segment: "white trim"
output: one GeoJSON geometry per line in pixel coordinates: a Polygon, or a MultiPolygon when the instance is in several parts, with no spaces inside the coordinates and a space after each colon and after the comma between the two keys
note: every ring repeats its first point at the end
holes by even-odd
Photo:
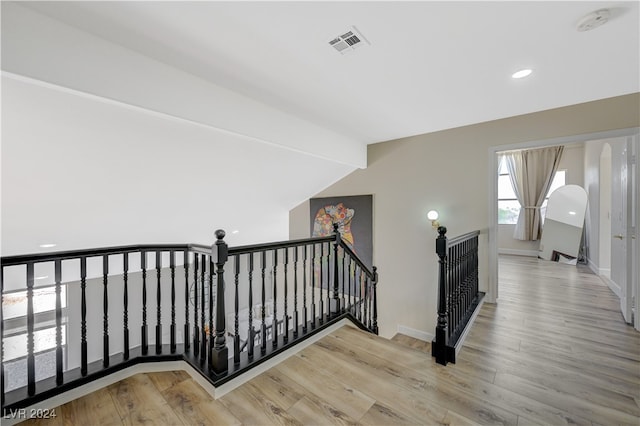
{"type": "Polygon", "coordinates": [[[489,278],[487,295],[485,296],[487,303],[495,303],[498,298],[498,256],[497,233],[498,228],[497,205],[498,194],[497,189],[497,153],[503,151],[524,149],[584,142],[595,140],[612,138],[624,136],[631,136],[637,134],[640,128],[634,126],[633,128],[619,129],[593,133],[561,137],[541,140],[494,146],[488,148],[488,157],[489,172],[487,177],[488,181],[489,195],[489,247],[488,260],[489,278]]]}
{"type": "Polygon", "coordinates": [[[405,335],[426,342],[431,343],[435,337],[434,334],[401,325],[397,325],[397,333],[405,335]]]}
{"type": "MultiPolygon", "coordinates": [[[[27,414],[32,409],[52,409],[125,379],[134,375],[142,373],[172,371],[181,370],[185,371],[215,399],[219,398],[248,381],[278,364],[336,330],[344,326],[354,326],[348,319],[343,319],[287,350],[232,380],[216,388],[186,361],[173,361],[142,363],[134,365],[83,385],[30,406],[25,409],[27,414]]],[[[2,417],[2,425],[13,425],[27,419],[23,418],[10,419],[2,417]]]]}
{"type": "Polygon", "coordinates": [[[463,333],[458,340],[455,349],[456,359],[458,355],[464,344],[464,342],[472,327],[474,322],[478,315],[481,309],[484,302],[485,298],[482,298],[479,303],[477,307],[475,308],[474,312],[466,325],[463,333]]]}
{"type": "Polygon", "coordinates": [[[608,268],[600,268],[599,271],[598,275],[599,275],[608,279],[610,279],[611,275],[611,270],[608,268]]]}
{"type": "Polygon", "coordinates": [[[609,278],[603,275],[599,275],[600,279],[608,286],[615,295],[619,298],[621,297],[621,290],[622,290],[620,286],[614,282],[609,278]]]}
{"type": "Polygon", "coordinates": [[[521,256],[533,257],[537,258],[540,251],[536,250],[529,250],[515,249],[503,248],[499,248],[498,250],[498,254],[512,255],[521,256]]]}
{"type": "Polygon", "coordinates": [[[594,274],[599,275],[600,275],[600,270],[599,266],[592,260],[593,259],[587,258],[587,264],[588,266],[594,274]]]}

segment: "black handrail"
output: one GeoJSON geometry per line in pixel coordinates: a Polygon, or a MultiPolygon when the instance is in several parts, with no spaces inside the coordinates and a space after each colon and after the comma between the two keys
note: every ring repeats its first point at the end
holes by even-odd
{"type": "Polygon", "coordinates": [[[432,354],[436,359],[437,363],[445,365],[449,362],[455,363],[456,348],[475,311],[484,295],[478,288],[478,238],[481,231],[473,231],[448,240],[446,236],[447,228],[440,226],[438,230],[439,235],[436,240],[436,252],[439,258],[438,314],[435,339],[432,344],[432,354]]]}
{"type": "Polygon", "coordinates": [[[130,253],[145,251],[149,252],[154,251],[178,251],[183,250],[200,251],[205,250],[209,255],[212,247],[198,244],[141,244],[139,245],[131,245],[96,248],[42,253],[6,256],[1,258],[1,265],[4,267],[32,263],[40,263],[61,260],[68,260],[72,259],[94,257],[117,254],[130,253]]]}
{"type": "MultiPolygon", "coordinates": [[[[199,244],[143,244],[8,256],[0,260],[0,289],[7,289],[5,268],[26,265],[26,278],[27,326],[27,386],[6,391],[6,361],[0,372],[0,389],[3,410],[21,408],[137,363],[182,359],[189,363],[216,387],[343,318],[348,318],[362,329],[377,333],[377,292],[378,276],[375,266],[372,272],[346,244],[334,226],[334,233],[328,236],[235,247],[227,247],[224,230],[216,230],[216,242],[211,246],[199,244]],[[39,312],[34,312],[36,265],[51,262],[55,267],[55,342],[55,378],[36,381],[38,363],[34,348],[34,341],[39,312]],[[75,308],[65,307],[65,315],[74,315],[78,309],[79,347],[67,347],[65,352],[76,351],[80,355],[77,369],[64,369],[62,330],[70,321],[63,322],[61,290],[66,285],[68,294],[79,291],[79,304],[75,308]],[[113,288],[117,293],[122,288],[123,321],[116,328],[111,320],[119,314],[114,313],[113,288]],[[230,312],[225,307],[225,273],[233,276],[231,294],[234,302],[230,312]],[[248,324],[240,316],[241,307],[240,294],[248,283],[248,324]],[[63,282],[63,268],[78,277],[79,287],[63,282]],[[177,293],[184,291],[184,305],[179,315],[177,293]],[[89,311],[101,305],[99,325],[89,311]],[[110,259],[120,259],[121,271],[110,265],[110,259]],[[133,254],[139,254],[139,268],[131,265],[133,254]],[[292,312],[289,303],[291,284],[294,299],[292,312]],[[142,312],[142,317],[129,316],[129,311],[142,312]],[[163,332],[169,332],[168,345],[163,342],[163,332]],[[260,274],[262,287],[252,283],[260,274]],[[94,354],[96,344],[101,345],[101,355],[94,354]],[[89,258],[101,260],[90,268],[89,258]],[[109,350],[121,346],[122,352],[114,354],[109,350]],[[227,323],[227,315],[233,315],[233,322],[227,323]],[[228,347],[226,336],[233,339],[228,347]],[[261,311],[254,316],[254,307],[261,311]],[[131,336],[131,329],[139,333],[131,336]],[[267,286],[273,290],[267,295],[267,286]]],[[[0,315],[1,337],[6,331],[6,323],[0,315]]],[[[0,345],[0,359],[4,360],[4,345],[0,345]]]]}
{"type": "Polygon", "coordinates": [[[335,236],[326,236],[324,237],[318,237],[302,239],[283,241],[241,246],[233,247],[229,247],[229,256],[275,250],[280,249],[320,243],[335,241],[335,236]]]}

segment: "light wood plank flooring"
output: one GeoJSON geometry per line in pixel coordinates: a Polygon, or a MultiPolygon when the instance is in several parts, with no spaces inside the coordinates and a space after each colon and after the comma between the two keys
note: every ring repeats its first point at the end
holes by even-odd
{"type": "Polygon", "coordinates": [[[214,400],[184,372],[140,374],[57,408],[57,419],[40,422],[48,424],[97,425],[145,424],[188,425],[356,424],[375,425],[416,424],[429,425],[444,424],[467,425],[478,424],[545,425],[580,424],[589,425],[640,424],[640,335],[622,321],[617,299],[598,278],[584,269],[526,258],[504,256],[500,260],[500,299],[497,305],[484,304],[456,364],[445,367],[435,364],[430,354],[430,345],[399,334],[389,341],[345,326],[219,399],[214,400]]]}

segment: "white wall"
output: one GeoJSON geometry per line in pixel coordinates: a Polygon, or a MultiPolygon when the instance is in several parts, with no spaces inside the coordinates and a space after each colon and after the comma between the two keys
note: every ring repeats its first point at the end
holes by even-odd
{"type": "MultiPolygon", "coordinates": [[[[498,245],[500,253],[521,255],[537,257],[538,254],[540,241],[525,241],[514,239],[513,235],[515,228],[515,224],[499,224],[498,229],[498,245]]],[[[566,170],[566,184],[571,184],[578,185],[582,187],[584,183],[584,150],[583,143],[566,145],[559,165],[558,170],[566,170]]]]}
{"type": "MultiPolygon", "coordinates": [[[[481,230],[480,245],[480,286],[486,290],[488,281],[488,245],[487,230],[489,226],[489,176],[495,173],[488,165],[490,147],[633,127],[640,125],[639,94],[619,97],[412,137],[369,146],[369,164],[367,170],[358,170],[316,195],[317,197],[366,194],[374,194],[374,263],[379,269],[379,322],[381,335],[389,337],[395,334],[399,325],[430,333],[435,330],[437,289],[437,267],[435,251],[435,234],[426,218],[427,211],[434,209],[440,211],[441,223],[449,229],[448,236],[454,236],[476,229],[481,230]]],[[[290,212],[290,237],[308,236],[309,203],[303,203],[290,212]]]]}
{"type": "Polygon", "coordinates": [[[212,243],[214,230],[220,228],[227,230],[227,243],[235,245],[286,239],[288,231],[288,211],[298,203],[355,168],[311,156],[237,137],[209,128],[167,118],[2,76],[2,162],[1,167],[2,255],[39,252],[42,243],[57,243],[55,250],[72,250],[91,247],[148,243],[212,243]]]}

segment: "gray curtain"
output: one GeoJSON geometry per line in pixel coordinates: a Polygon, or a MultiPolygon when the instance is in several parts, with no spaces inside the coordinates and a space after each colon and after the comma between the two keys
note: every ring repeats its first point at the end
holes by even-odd
{"type": "Polygon", "coordinates": [[[505,154],[506,165],[510,174],[511,183],[521,207],[513,238],[521,240],[539,240],[542,228],[540,208],[546,197],[560,162],[564,147],[559,146],[530,150],[516,151],[505,154]]]}

